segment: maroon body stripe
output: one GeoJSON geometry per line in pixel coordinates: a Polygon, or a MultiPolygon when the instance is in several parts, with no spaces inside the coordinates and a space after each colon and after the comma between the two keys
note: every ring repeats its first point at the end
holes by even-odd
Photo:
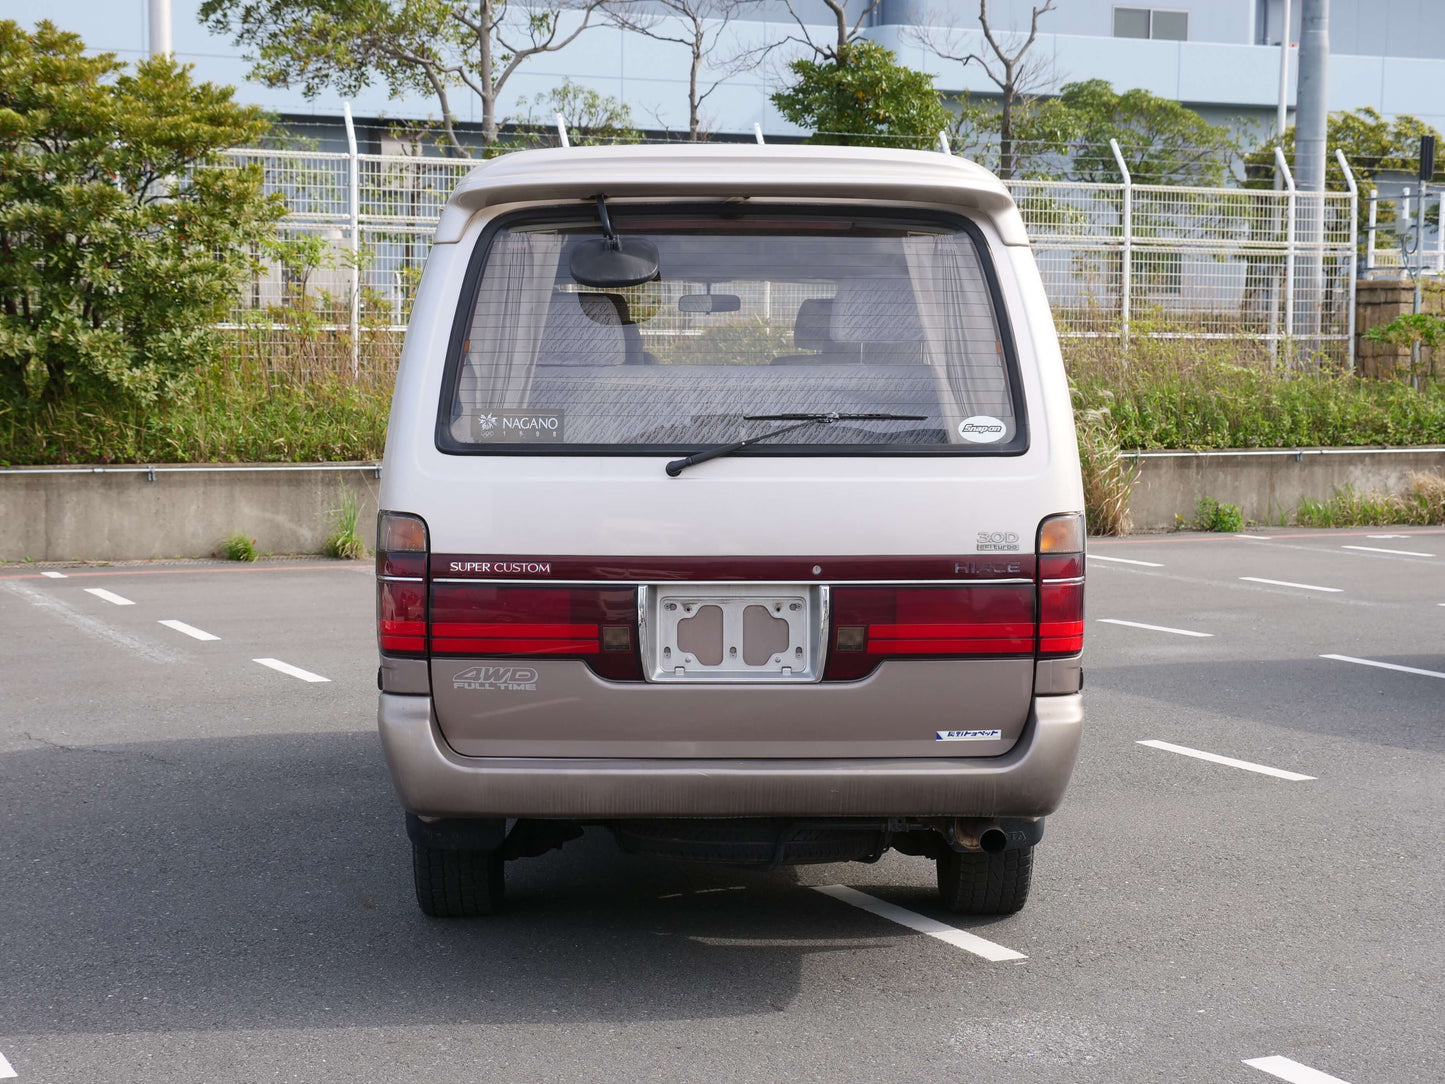
{"type": "Polygon", "coordinates": [[[552,581],[685,582],[745,582],[774,581],[794,583],[872,582],[898,580],[956,581],[1034,578],[1036,557],[1032,554],[895,555],[788,557],[622,557],[438,553],[429,558],[432,579],[481,579],[541,583],[552,581]]]}

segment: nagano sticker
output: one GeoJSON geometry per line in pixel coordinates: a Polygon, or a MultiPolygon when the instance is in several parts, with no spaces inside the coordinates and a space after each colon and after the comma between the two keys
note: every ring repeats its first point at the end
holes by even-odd
{"type": "Polygon", "coordinates": [[[992,443],[1003,439],[1007,428],[1001,420],[993,417],[980,415],[964,419],[959,425],[959,434],[964,440],[975,443],[992,443]]]}

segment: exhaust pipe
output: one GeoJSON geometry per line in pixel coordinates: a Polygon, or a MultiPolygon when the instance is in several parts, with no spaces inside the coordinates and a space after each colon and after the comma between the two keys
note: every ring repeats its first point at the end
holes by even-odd
{"type": "Polygon", "coordinates": [[[995,825],[984,830],[978,837],[979,848],[985,852],[992,854],[1001,852],[1005,849],[1007,842],[1007,834],[1001,829],[995,825]]]}
{"type": "Polygon", "coordinates": [[[992,854],[1005,850],[1008,843],[1008,835],[996,820],[981,818],[955,818],[949,824],[945,833],[953,847],[968,851],[981,851],[992,854]]]}

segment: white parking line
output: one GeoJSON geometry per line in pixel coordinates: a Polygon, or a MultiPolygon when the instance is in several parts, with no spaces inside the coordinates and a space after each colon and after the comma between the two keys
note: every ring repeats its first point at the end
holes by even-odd
{"type": "Polygon", "coordinates": [[[1445,679],[1445,672],[1440,672],[1366,659],[1336,654],[1326,654],[1319,656],[1322,658],[1418,675],[1445,679]]]}
{"type": "Polygon", "coordinates": [[[1106,556],[1090,552],[1087,555],[1088,559],[1154,568],[1165,567],[1159,563],[1140,560],[1106,556]]]}
{"type": "Polygon", "coordinates": [[[158,623],[198,640],[205,641],[215,641],[221,638],[180,621],[172,619],[162,619],[158,623]]]}
{"type": "Polygon", "coordinates": [[[1353,545],[1344,545],[1340,548],[1352,550],[1386,554],[1419,557],[1434,557],[1436,554],[1416,551],[1407,551],[1376,547],[1353,545]]]}
{"type": "Polygon", "coordinates": [[[4,1053],[0,1053],[0,1079],[7,1079],[16,1077],[18,1075],[3,1054],[4,1053]]]}
{"type": "Polygon", "coordinates": [[[1405,534],[1370,534],[1365,537],[1378,540],[1397,539],[1405,539],[1411,536],[1405,534]]]}
{"type": "Polygon", "coordinates": [[[1273,540],[1273,536],[1262,536],[1247,534],[1237,534],[1232,537],[1237,539],[1246,540],[1273,540]]]}
{"type": "Polygon", "coordinates": [[[1206,638],[1213,637],[1211,633],[1200,632],[1116,619],[1096,619],[1098,622],[1175,634],[1192,637],[1206,638]]]}
{"type": "Polygon", "coordinates": [[[1240,580],[1263,584],[1295,588],[1322,592],[1341,593],[1343,589],[1313,585],[1248,576],[1242,576],[1240,580]]]}
{"type": "Polygon", "coordinates": [[[847,886],[839,885],[813,886],[816,891],[914,930],[936,938],[993,962],[1028,959],[1025,955],[957,928],[897,906],[847,886]]]}
{"type": "Polygon", "coordinates": [[[41,576],[48,578],[68,578],[66,574],[54,571],[42,571],[41,576]]]}
{"type": "Polygon", "coordinates": [[[1309,781],[1316,778],[1310,776],[1206,752],[1158,740],[1140,740],[1138,744],[1199,759],[1292,781],[1309,781]]]}
{"type": "Polygon", "coordinates": [[[1243,1064],[1257,1069],[1294,1084],[1348,1084],[1341,1079],[1304,1065],[1286,1057],[1276,1055],[1267,1057],[1245,1060],[1243,1064]]]}
{"type": "Polygon", "coordinates": [[[85,588],[84,590],[94,596],[111,603],[120,606],[126,606],[136,604],[131,600],[102,588],[85,588]]]}
{"type": "Polygon", "coordinates": [[[316,683],[330,681],[330,679],[273,658],[257,658],[252,661],[277,671],[300,679],[304,681],[316,683]]]}

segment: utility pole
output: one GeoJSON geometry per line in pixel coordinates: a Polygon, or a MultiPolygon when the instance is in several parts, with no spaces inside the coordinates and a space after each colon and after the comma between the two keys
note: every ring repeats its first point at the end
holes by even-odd
{"type": "Polygon", "coordinates": [[[1279,87],[1277,113],[1277,134],[1282,138],[1287,128],[1287,100],[1291,19],[1291,0],[1283,0],[1283,8],[1280,47],[1279,87]]]}
{"type": "Polygon", "coordinates": [[[172,55],[171,16],[171,0],[148,0],[149,18],[149,50],[151,57],[172,55]]]}
{"type": "Polygon", "coordinates": [[[1324,292],[1323,260],[1327,117],[1328,62],[1329,58],[1328,15],[1329,0],[1301,0],[1302,26],[1299,53],[1294,176],[1300,197],[1298,205],[1301,213],[1297,235],[1301,241],[1298,259],[1296,333],[1310,351],[1318,351],[1324,292]]]}

